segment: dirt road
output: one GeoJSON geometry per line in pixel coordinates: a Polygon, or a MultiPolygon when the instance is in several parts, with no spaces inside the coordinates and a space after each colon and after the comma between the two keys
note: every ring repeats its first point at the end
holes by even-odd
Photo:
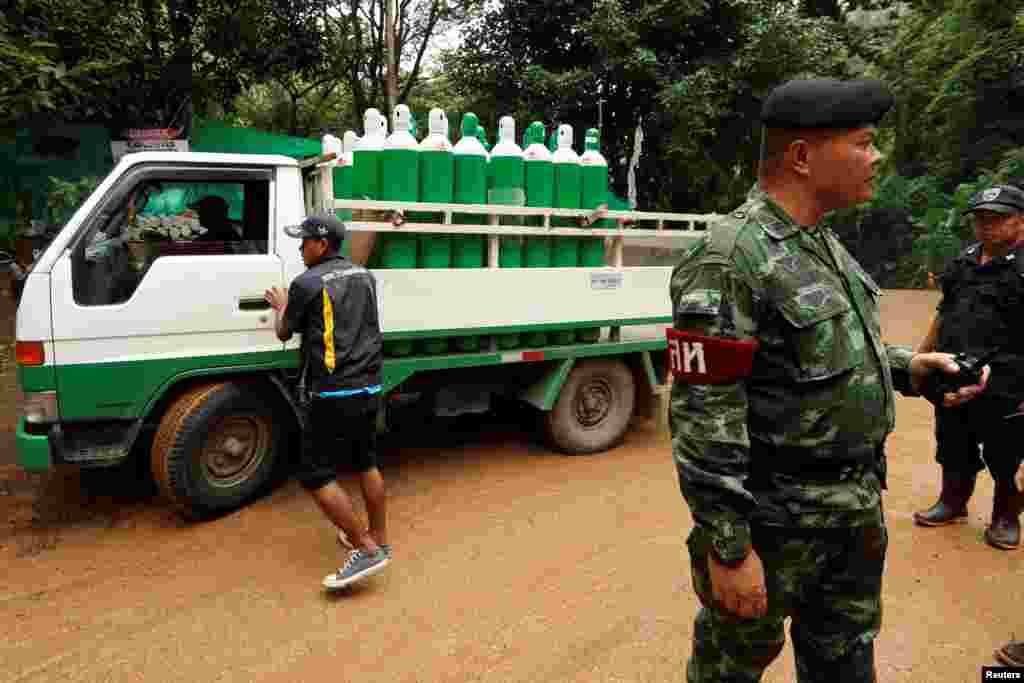
{"type": "MultiPolygon", "coordinates": [[[[68,477],[54,482],[39,496],[1,495],[0,569],[0,681],[303,681],[402,682],[683,681],[695,609],[683,539],[691,524],[677,487],[666,436],[649,423],[639,425],[621,448],[598,457],[565,458],[548,453],[517,425],[477,418],[425,438],[405,436],[383,454],[383,468],[389,483],[395,560],[389,571],[360,588],[332,597],[321,592],[320,579],[342,559],[333,534],[294,482],[237,514],[202,525],[186,526],[148,494],[130,494],[125,480],[68,477]]],[[[911,511],[932,502],[937,482],[929,407],[921,400],[899,399],[897,432],[890,447],[890,489],[886,499],[891,541],[885,588],[885,624],[877,648],[880,681],[978,682],[981,667],[1014,631],[1024,637],[1024,552],[999,552],[981,541],[991,503],[991,481],[983,477],[966,526],[926,531],[912,526],[911,511]]],[[[914,343],[926,324],[936,297],[930,292],[900,292],[884,297],[888,342],[914,343]]],[[[789,646],[764,679],[774,683],[796,680],[789,646]]]]}

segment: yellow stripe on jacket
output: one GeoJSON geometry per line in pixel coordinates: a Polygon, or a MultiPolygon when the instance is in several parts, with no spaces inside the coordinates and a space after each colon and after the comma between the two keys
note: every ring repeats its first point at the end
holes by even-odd
{"type": "Polygon", "coordinates": [[[336,361],[334,342],[334,329],[333,306],[328,294],[327,288],[323,288],[324,346],[325,350],[324,355],[325,366],[330,373],[334,372],[336,361]]]}

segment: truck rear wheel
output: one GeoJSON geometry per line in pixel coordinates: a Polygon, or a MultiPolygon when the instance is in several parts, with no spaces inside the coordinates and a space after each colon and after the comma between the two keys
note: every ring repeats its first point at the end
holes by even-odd
{"type": "Polygon", "coordinates": [[[282,428],[274,419],[273,400],[251,384],[235,382],[199,385],[187,391],[174,402],[160,421],[151,449],[151,469],[159,490],[189,519],[203,519],[236,509],[265,492],[274,479],[277,458],[281,452],[282,428]]]}
{"type": "Polygon", "coordinates": [[[545,417],[547,435],[551,442],[561,451],[571,455],[602,452],[614,446],[624,437],[633,414],[635,402],[635,383],[632,371],[620,360],[594,359],[579,362],[570,373],[553,408],[545,417]]]}

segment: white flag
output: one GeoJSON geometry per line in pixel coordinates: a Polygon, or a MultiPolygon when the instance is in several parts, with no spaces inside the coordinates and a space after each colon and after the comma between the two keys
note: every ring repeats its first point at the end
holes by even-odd
{"type": "Polygon", "coordinates": [[[628,197],[631,210],[636,210],[637,204],[635,170],[640,160],[642,142],[643,142],[642,118],[638,123],[635,133],[633,154],[628,169],[627,177],[628,185],[628,197]]]}

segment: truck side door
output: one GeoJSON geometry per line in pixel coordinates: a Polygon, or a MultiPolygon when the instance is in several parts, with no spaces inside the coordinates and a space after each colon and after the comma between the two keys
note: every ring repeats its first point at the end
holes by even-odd
{"type": "Polygon", "coordinates": [[[282,262],[274,252],[271,229],[276,201],[274,167],[183,163],[144,163],[127,171],[102,200],[52,269],[53,336],[61,420],[138,418],[147,402],[176,377],[186,374],[202,374],[212,368],[264,367],[280,361],[285,349],[274,333],[274,313],[263,299],[265,289],[283,285],[282,262]],[[171,238],[160,242],[138,240],[141,224],[171,233],[171,238]],[[197,226],[186,212],[196,211],[206,233],[197,237],[181,227],[197,226]],[[202,187],[203,197],[185,197],[191,189],[202,187]]]}

